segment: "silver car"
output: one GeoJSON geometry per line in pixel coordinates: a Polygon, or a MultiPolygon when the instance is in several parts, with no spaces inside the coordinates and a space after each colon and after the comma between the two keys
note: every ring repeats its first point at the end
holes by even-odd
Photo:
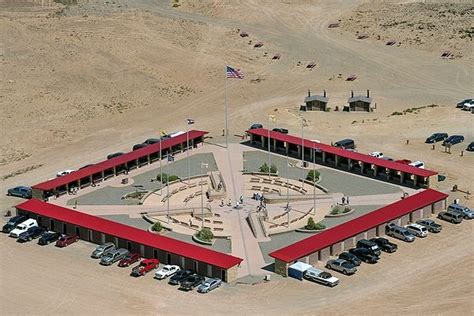
{"type": "Polygon", "coordinates": [[[468,207],[458,204],[457,204],[454,203],[449,205],[447,211],[451,211],[456,212],[462,214],[463,218],[468,219],[473,219],[474,217],[474,212],[468,207]]]}
{"type": "Polygon", "coordinates": [[[206,280],[198,287],[197,291],[200,293],[207,293],[214,289],[215,289],[221,286],[223,280],[210,278],[206,280]]]}
{"type": "Polygon", "coordinates": [[[123,259],[127,256],[129,252],[128,250],[123,248],[118,248],[120,249],[113,250],[107,253],[101,257],[100,264],[103,265],[111,265],[114,263],[123,259]]]}
{"type": "Polygon", "coordinates": [[[357,271],[357,267],[348,261],[347,261],[343,259],[335,259],[333,260],[329,260],[326,265],[326,268],[334,270],[342,273],[346,275],[350,275],[355,273],[357,271]]]}
{"type": "Polygon", "coordinates": [[[91,257],[94,258],[100,258],[107,253],[116,249],[114,243],[110,242],[106,242],[108,243],[105,243],[96,247],[96,248],[92,253],[91,257]]]}

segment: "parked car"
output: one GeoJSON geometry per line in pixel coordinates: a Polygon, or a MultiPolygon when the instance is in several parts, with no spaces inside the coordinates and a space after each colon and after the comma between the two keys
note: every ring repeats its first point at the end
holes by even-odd
{"type": "Polygon", "coordinates": [[[168,284],[173,285],[178,285],[180,281],[193,274],[194,272],[191,270],[180,270],[176,273],[169,279],[168,284]]]}
{"type": "Polygon", "coordinates": [[[416,160],[418,161],[415,161],[411,163],[408,164],[411,166],[412,166],[423,169],[425,168],[425,165],[423,161],[416,160]]]}
{"type": "Polygon", "coordinates": [[[51,231],[47,231],[39,238],[38,243],[40,245],[47,245],[58,240],[62,235],[62,234],[57,232],[51,231]]]}
{"type": "Polygon", "coordinates": [[[349,250],[350,253],[356,256],[362,261],[366,262],[367,263],[374,264],[378,262],[379,258],[379,257],[375,255],[367,249],[365,248],[353,248],[349,250]]]}
{"type": "Polygon", "coordinates": [[[466,151],[472,152],[473,150],[474,152],[474,141],[472,142],[467,146],[466,151]]]}
{"type": "Polygon", "coordinates": [[[117,152],[115,153],[114,153],[107,155],[107,158],[108,160],[113,158],[118,157],[124,154],[123,152],[117,152]]]}
{"type": "Polygon", "coordinates": [[[472,100],[468,102],[465,102],[462,109],[466,111],[471,111],[472,108],[474,108],[474,100],[472,100]]]}
{"type": "Polygon", "coordinates": [[[284,134],[288,134],[289,130],[288,132],[288,129],[282,128],[273,128],[273,131],[284,134]]]}
{"type": "Polygon", "coordinates": [[[197,289],[197,291],[200,293],[207,293],[221,286],[222,284],[222,280],[215,278],[207,278],[197,289]]]}
{"type": "Polygon", "coordinates": [[[391,242],[387,239],[382,237],[377,237],[379,238],[373,238],[369,240],[377,244],[381,250],[388,253],[392,253],[396,252],[398,248],[397,244],[391,242]]]}
{"type": "Polygon", "coordinates": [[[460,135],[453,135],[444,140],[445,141],[441,144],[444,146],[451,145],[451,146],[462,142],[464,141],[464,136],[460,135]]]}
{"type": "Polygon", "coordinates": [[[9,236],[14,238],[18,238],[19,237],[21,233],[25,232],[32,227],[38,226],[37,221],[34,219],[27,219],[27,220],[19,224],[10,232],[9,236]]]}
{"type": "Polygon", "coordinates": [[[360,266],[361,262],[361,260],[356,256],[355,255],[348,252],[344,252],[340,254],[339,254],[338,258],[341,259],[345,260],[355,265],[356,266],[360,266]]]}
{"type": "Polygon", "coordinates": [[[100,262],[101,265],[111,265],[118,261],[119,261],[125,258],[129,252],[128,250],[123,248],[119,248],[111,251],[102,256],[100,262]]]}
{"type": "Polygon", "coordinates": [[[446,133],[434,133],[425,140],[425,143],[435,143],[440,141],[444,141],[447,137],[448,139],[448,134],[446,133]]]}
{"type": "Polygon", "coordinates": [[[438,218],[452,223],[454,224],[458,224],[461,223],[464,217],[461,213],[450,211],[443,211],[438,214],[438,218]]]}
{"type": "Polygon", "coordinates": [[[385,156],[381,158],[381,159],[389,161],[394,161],[394,159],[390,157],[385,156]]]}
{"type": "Polygon", "coordinates": [[[137,277],[142,276],[156,268],[159,264],[159,261],[156,259],[145,259],[140,262],[140,264],[134,267],[131,272],[131,276],[137,277]]]}
{"type": "Polygon", "coordinates": [[[345,149],[354,149],[356,148],[354,140],[350,139],[344,139],[339,141],[338,141],[333,144],[333,146],[345,149]]]}
{"type": "Polygon", "coordinates": [[[92,252],[91,257],[96,259],[100,258],[107,253],[112,251],[116,249],[115,245],[111,242],[106,242],[108,243],[105,243],[96,247],[96,249],[92,252]]]}
{"type": "Polygon", "coordinates": [[[10,233],[17,225],[27,220],[28,219],[26,216],[22,215],[18,215],[9,219],[9,220],[2,228],[2,232],[6,233],[10,233]]]}
{"type": "Polygon", "coordinates": [[[157,143],[161,142],[160,141],[160,139],[152,138],[145,140],[144,143],[145,144],[149,145],[157,143]]]}
{"type": "Polygon", "coordinates": [[[138,253],[128,253],[126,256],[126,257],[119,261],[118,266],[121,267],[127,267],[141,259],[141,255],[138,253]]]}
{"type": "Polygon", "coordinates": [[[382,152],[378,152],[377,151],[369,153],[369,157],[370,156],[378,158],[383,158],[383,156],[384,156],[382,152]]]}
{"type": "Polygon", "coordinates": [[[55,246],[58,247],[63,248],[61,247],[66,247],[75,242],[78,242],[76,241],[80,238],[76,235],[65,235],[61,237],[60,237],[56,243],[55,246]]]}
{"type": "Polygon", "coordinates": [[[155,278],[158,279],[164,279],[173,275],[179,271],[180,270],[181,270],[179,266],[175,265],[164,265],[163,268],[158,271],[155,272],[155,278]]]}
{"type": "Polygon", "coordinates": [[[13,196],[20,197],[26,199],[31,199],[32,197],[32,190],[30,187],[24,186],[19,186],[12,188],[8,189],[7,194],[9,196],[13,196]]]}
{"type": "Polygon", "coordinates": [[[75,171],[76,170],[71,169],[67,169],[65,170],[64,170],[57,172],[56,177],[61,177],[69,174],[75,171]]]}
{"type": "Polygon", "coordinates": [[[456,104],[456,107],[459,108],[463,108],[465,103],[472,102],[474,99],[465,99],[461,101],[456,104]]]}
{"type": "Polygon", "coordinates": [[[474,212],[468,207],[464,206],[460,204],[453,203],[448,206],[447,210],[457,212],[463,215],[464,219],[473,219],[474,217],[474,212]]]}
{"type": "Polygon", "coordinates": [[[332,259],[334,260],[329,260],[326,265],[326,268],[334,270],[342,273],[346,275],[350,275],[355,273],[357,271],[357,267],[353,264],[348,261],[341,259],[332,259]]]}
{"type": "Polygon", "coordinates": [[[416,237],[409,231],[405,228],[391,223],[385,227],[385,231],[387,235],[408,242],[412,242],[414,241],[416,237]]]}
{"type": "Polygon", "coordinates": [[[181,290],[188,291],[192,290],[203,282],[205,278],[202,276],[198,274],[195,273],[180,281],[180,285],[179,289],[181,290]]]}
{"type": "Polygon", "coordinates": [[[405,228],[410,232],[417,237],[425,238],[428,234],[428,230],[423,226],[415,223],[411,223],[405,226],[405,228]]]}
{"type": "Polygon", "coordinates": [[[250,128],[251,129],[256,129],[263,128],[263,125],[258,123],[255,123],[251,125],[250,128]]]}
{"type": "Polygon", "coordinates": [[[93,164],[89,164],[85,165],[79,168],[78,170],[81,170],[95,165],[93,164]]]}
{"type": "Polygon", "coordinates": [[[395,160],[395,162],[403,164],[408,165],[411,163],[412,163],[412,161],[407,159],[402,159],[400,160],[395,160]]]}
{"type": "Polygon", "coordinates": [[[425,227],[429,232],[434,233],[439,233],[442,229],[442,225],[441,225],[430,219],[424,219],[416,221],[416,223],[425,227]]]}
{"type": "Polygon", "coordinates": [[[332,287],[336,286],[339,282],[339,280],[335,277],[334,277],[329,273],[313,267],[308,269],[304,272],[303,277],[308,280],[332,287]]]}
{"type": "Polygon", "coordinates": [[[143,148],[148,146],[148,144],[140,143],[142,144],[135,144],[132,148],[133,151],[143,148]]]}
{"type": "Polygon", "coordinates": [[[357,248],[364,248],[368,250],[373,254],[376,256],[380,256],[381,252],[380,248],[378,247],[377,243],[374,242],[366,239],[362,239],[358,241],[356,245],[357,248]]]}
{"type": "Polygon", "coordinates": [[[30,241],[39,237],[45,232],[45,228],[37,226],[33,226],[26,231],[20,234],[17,240],[17,242],[25,242],[30,241]]]}

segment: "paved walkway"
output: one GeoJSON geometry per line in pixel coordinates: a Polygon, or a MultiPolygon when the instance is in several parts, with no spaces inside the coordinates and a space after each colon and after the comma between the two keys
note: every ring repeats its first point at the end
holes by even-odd
{"type": "MultiPolygon", "coordinates": [[[[255,207],[251,201],[244,201],[244,207],[241,209],[234,209],[227,214],[231,219],[232,249],[232,254],[245,259],[240,266],[238,273],[238,277],[244,276],[248,274],[256,275],[257,274],[263,274],[265,271],[261,269],[266,265],[258,243],[246,221],[249,212],[255,207]]],[[[233,204],[244,194],[244,180],[241,173],[243,168],[242,161],[243,146],[236,144],[230,144],[227,150],[222,148],[213,152],[219,169],[223,176],[227,189],[228,198],[232,198],[233,204]]]]}

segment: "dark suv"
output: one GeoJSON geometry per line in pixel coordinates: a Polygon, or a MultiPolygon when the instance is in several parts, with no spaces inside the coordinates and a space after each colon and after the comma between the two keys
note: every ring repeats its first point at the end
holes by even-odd
{"type": "Polygon", "coordinates": [[[57,232],[46,232],[39,238],[38,243],[40,245],[48,245],[49,243],[57,241],[60,237],[61,239],[62,234],[57,232]]]}
{"type": "Polygon", "coordinates": [[[3,226],[2,231],[5,233],[9,233],[19,224],[27,220],[28,219],[26,216],[22,215],[18,215],[13,217],[3,226]]]}
{"type": "Polygon", "coordinates": [[[204,277],[195,273],[180,281],[180,285],[179,289],[186,291],[189,291],[193,289],[197,286],[201,284],[205,279],[204,277]]]}
{"type": "Polygon", "coordinates": [[[254,123],[256,124],[252,124],[250,127],[250,129],[256,129],[263,128],[263,125],[258,123],[254,123]]]}
{"type": "Polygon", "coordinates": [[[288,134],[289,130],[288,132],[288,129],[282,128],[273,128],[273,131],[278,132],[284,134],[288,134]]]}
{"type": "Polygon", "coordinates": [[[462,142],[464,141],[464,136],[460,135],[453,135],[444,140],[445,141],[441,144],[444,146],[451,145],[451,146],[462,142]]]}
{"type": "Polygon", "coordinates": [[[122,156],[124,153],[122,152],[118,152],[110,154],[107,156],[107,158],[108,160],[116,157],[122,156]]]}
{"type": "Polygon", "coordinates": [[[355,266],[359,266],[361,264],[361,260],[355,255],[351,253],[347,252],[344,252],[340,254],[338,258],[341,259],[345,260],[355,265],[355,266]]]}
{"type": "Polygon", "coordinates": [[[426,139],[425,143],[433,143],[441,141],[444,141],[447,137],[448,139],[448,134],[446,133],[435,133],[426,139]]]}
{"type": "Polygon", "coordinates": [[[388,253],[392,253],[396,251],[397,251],[398,246],[394,243],[391,243],[389,240],[385,238],[380,237],[378,238],[373,238],[369,240],[377,244],[381,250],[388,253]]]}
{"type": "Polygon", "coordinates": [[[169,279],[168,283],[172,285],[178,285],[180,282],[194,273],[192,270],[180,270],[169,279]]]}
{"type": "Polygon", "coordinates": [[[368,249],[364,248],[354,248],[349,250],[350,253],[355,255],[356,256],[361,260],[367,263],[369,263],[374,264],[378,262],[379,257],[370,252],[368,249]]]}
{"type": "Polygon", "coordinates": [[[27,231],[20,234],[18,239],[16,240],[19,242],[23,242],[30,241],[33,239],[40,237],[45,231],[44,227],[34,226],[30,228],[27,231]]]}
{"type": "Polygon", "coordinates": [[[356,245],[357,248],[364,248],[366,249],[374,255],[376,256],[380,256],[381,252],[381,251],[377,244],[373,241],[371,241],[366,239],[362,239],[358,241],[356,245]]]}

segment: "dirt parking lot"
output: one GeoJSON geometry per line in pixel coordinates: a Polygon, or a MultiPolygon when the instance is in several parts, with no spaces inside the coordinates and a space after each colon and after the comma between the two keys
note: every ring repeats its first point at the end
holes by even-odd
{"type": "Polygon", "coordinates": [[[25,244],[19,244],[4,234],[0,234],[1,276],[0,293],[2,297],[0,315],[23,314],[139,314],[207,314],[211,313],[242,314],[268,314],[279,315],[288,309],[293,314],[335,313],[347,314],[348,309],[358,314],[390,314],[398,313],[419,314],[448,313],[452,315],[466,315],[474,312],[472,297],[474,282],[473,266],[474,248],[468,236],[472,236],[474,221],[465,221],[459,225],[443,223],[443,231],[439,234],[431,234],[410,244],[398,241],[399,249],[393,254],[383,253],[381,261],[374,265],[363,264],[355,275],[347,277],[334,271],[341,283],[333,289],[306,281],[301,282],[293,279],[281,279],[255,285],[226,285],[206,295],[195,292],[182,292],[162,281],[153,280],[153,272],[141,278],[129,277],[130,268],[105,267],[89,257],[95,245],[80,241],[62,250],[51,245],[40,247],[35,241],[25,244]]]}

